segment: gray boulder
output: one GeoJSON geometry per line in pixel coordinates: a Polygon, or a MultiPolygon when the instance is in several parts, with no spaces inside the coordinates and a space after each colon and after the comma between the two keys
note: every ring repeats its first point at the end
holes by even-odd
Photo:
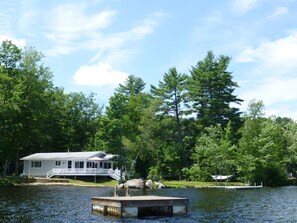
{"type": "Polygon", "coordinates": [[[155,186],[159,189],[164,188],[166,186],[163,184],[158,182],[154,182],[155,186]]]}
{"type": "Polygon", "coordinates": [[[145,184],[143,180],[141,179],[130,179],[132,180],[128,180],[124,185],[124,187],[135,188],[139,189],[143,189],[145,186],[145,184]]]}
{"type": "Polygon", "coordinates": [[[153,184],[152,179],[151,181],[150,179],[146,181],[145,184],[146,187],[152,189],[153,188],[153,184]]]}

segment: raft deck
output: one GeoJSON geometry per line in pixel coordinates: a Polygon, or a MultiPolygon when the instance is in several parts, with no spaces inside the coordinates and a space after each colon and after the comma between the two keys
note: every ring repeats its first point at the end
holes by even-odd
{"type": "Polygon", "coordinates": [[[174,197],[152,196],[128,196],[124,197],[91,197],[92,211],[103,213],[105,215],[111,215],[116,216],[121,218],[130,217],[153,216],[169,216],[187,214],[188,211],[189,199],[185,198],[174,197]]]}

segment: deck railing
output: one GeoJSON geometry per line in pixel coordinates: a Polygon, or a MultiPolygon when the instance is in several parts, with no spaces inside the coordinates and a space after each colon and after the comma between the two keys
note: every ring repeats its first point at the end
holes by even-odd
{"type": "MultiPolygon", "coordinates": [[[[96,168],[76,169],[63,169],[55,168],[47,172],[47,176],[46,177],[47,179],[52,177],[55,176],[71,176],[69,175],[78,176],[109,176],[116,180],[120,180],[120,170],[116,169],[115,170],[111,169],[96,168]]],[[[122,176],[124,179],[125,177],[124,172],[122,176]]]]}

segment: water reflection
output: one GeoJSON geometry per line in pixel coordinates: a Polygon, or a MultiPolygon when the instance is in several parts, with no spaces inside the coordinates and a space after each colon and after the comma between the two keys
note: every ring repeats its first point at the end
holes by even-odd
{"type": "Polygon", "coordinates": [[[297,216],[297,187],[265,188],[254,190],[231,190],[209,189],[173,189],[151,190],[131,190],[130,195],[153,195],[186,197],[190,199],[189,213],[187,216],[175,217],[150,217],[143,219],[120,219],[113,217],[107,217],[91,212],[91,207],[90,198],[94,196],[113,196],[113,188],[98,188],[84,187],[62,186],[32,186],[30,187],[22,187],[0,188],[0,218],[2,223],[11,222],[97,222],[179,222],[183,223],[192,222],[296,222],[297,216]]]}

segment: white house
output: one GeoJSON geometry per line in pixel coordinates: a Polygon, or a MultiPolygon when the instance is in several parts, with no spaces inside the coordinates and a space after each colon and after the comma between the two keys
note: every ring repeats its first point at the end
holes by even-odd
{"type": "MultiPolygon", "coordinates": [[[[47,153],[36,153],[22,158],[20,159],[24,161],[23,172],[22,174],[26,176],[34,176],[50,178],[54,176],[109,176],[116,180],[120,180],[120,170],[117,169],[113,170],[113,161],[111,160],[115,155],[105,153],[101,151],[93,151],[91,152],[69,152],[47,153]]],[[[122,177],[124,178],[124,172],[122,177]]]]}

